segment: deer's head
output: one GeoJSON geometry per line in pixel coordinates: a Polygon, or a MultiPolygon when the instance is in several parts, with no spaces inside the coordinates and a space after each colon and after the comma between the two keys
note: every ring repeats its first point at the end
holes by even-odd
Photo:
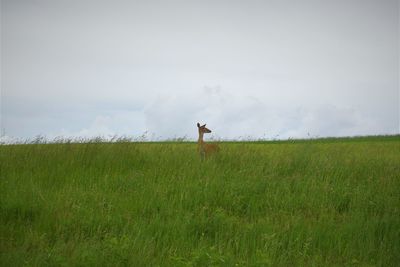
{"type": "Polygon", "coordinates": [[[202,126],[198,123],[197,122],[198,131],[199,129],[199,134],[210,133],[211,133],[211,129],[210,131],[207,127],[206,129],[206,124],[202,125],[202,126]]]}

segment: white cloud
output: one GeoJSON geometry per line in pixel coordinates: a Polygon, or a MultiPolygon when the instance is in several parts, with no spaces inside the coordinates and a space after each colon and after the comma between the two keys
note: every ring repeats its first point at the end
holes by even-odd
{"type": "Polygon", "coordinates": [[[353,135],[395,133],[393,129],[380,127],[380,123],[372,118],[368,118],[351,108],[323,105],[306,107],[298,106],[269,106],[262,101],[251,96],[241,95],[236,95],[224,90],[219,86],[207,86],[197,92],[189,94],[169,95],[160,96],[145,109],[146,126],[149,131],[164,138],[186,136],[193,139],[197,136],[196,122],[206,123],[213,132],[209,137],[231,138],[288,138],[302,138],[320,136],[349,136],[353,135]]]}
{"type": "Polygon", "coordinates": [[[146,131],[144,123],[144,117],[142,112],[117,111],[112,113],[111,115],[99,115],[95,117],[88,127],[85,127],[77,131],[71,131],[64,128],[59,131],[53,132],[48,136],[50,139],[61,136],[64,137],[82,137],[86,138],[101,137],[111,137],[116,135],[121,136],[137,136],[141,135],[146,131]]]}
{"type": "Polygon", "coordinates": [[[8,136],[6,135],[2,135],[4,136],[0,136],[0,144],[13,144],[18,142],[21,141],[21,140],[15,137],[8,136]]]}

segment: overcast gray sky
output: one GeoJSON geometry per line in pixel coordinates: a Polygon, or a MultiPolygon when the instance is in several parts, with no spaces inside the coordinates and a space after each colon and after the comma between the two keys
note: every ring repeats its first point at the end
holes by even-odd
{"type": "Polygon", "coordinates": [[[169,1],[1,0],[1,126],[3,135],[22,138],[31,138],[39,134],[52,138],[56,136],[140,135],[146,131],[155,138],[187,137],[196,138],[196,122],[207,123],[215,137],[225,138],[250,137],[280,138],[316,136],[340,136],[386,134],[399,133],[399,0],[356,0],[212,1],[169,1]]]}

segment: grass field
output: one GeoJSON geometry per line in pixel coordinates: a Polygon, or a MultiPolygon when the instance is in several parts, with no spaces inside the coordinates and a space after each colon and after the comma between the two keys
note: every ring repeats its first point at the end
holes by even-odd
{"type": "Polygon", "coordinates": [[[0,145],[0,265],[5,266],[270,266],[400,266],[400,136],[382,137],[275,142],[221,142],[221,153],[202,162],[197,154],[195,143],[113,143],[0,145]]]}

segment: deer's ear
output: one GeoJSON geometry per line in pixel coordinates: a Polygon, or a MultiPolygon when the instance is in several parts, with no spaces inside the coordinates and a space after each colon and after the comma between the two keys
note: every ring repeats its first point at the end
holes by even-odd
{"type": "Polygon", "coordinates": [[[207,125],[205,124],[202,126],[200,127],[205,127],[207,125]]]}
{"type": "Polygon", "coordinates": [[[197,127],[200,127],[200,125],[201,124],[197,123],[197,127]]]}

